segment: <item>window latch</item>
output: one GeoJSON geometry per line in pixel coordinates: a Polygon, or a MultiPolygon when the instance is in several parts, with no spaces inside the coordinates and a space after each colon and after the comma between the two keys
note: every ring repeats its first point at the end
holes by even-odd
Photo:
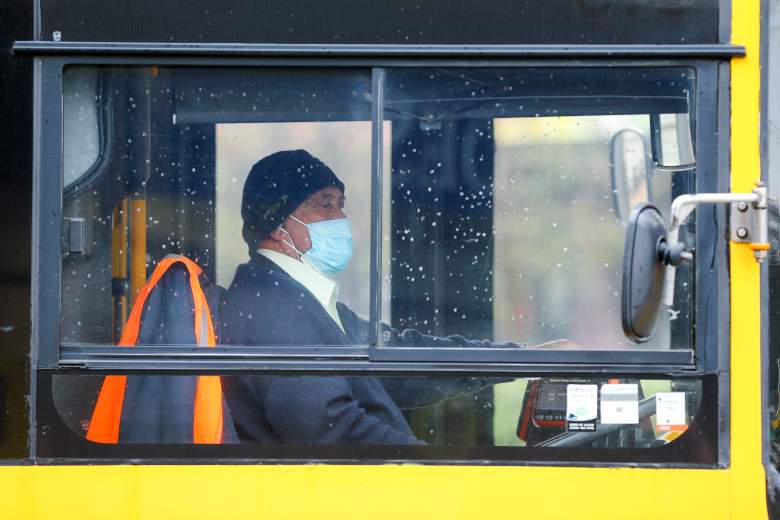
{"type": "Polygon", "coordinates": [[[86,248],[85,231],[85,219],[78,217],[70,217],[68,218],[63,218],[62,223],[61,248],[63,255],[74,254],[83,254],[86,248]]]}

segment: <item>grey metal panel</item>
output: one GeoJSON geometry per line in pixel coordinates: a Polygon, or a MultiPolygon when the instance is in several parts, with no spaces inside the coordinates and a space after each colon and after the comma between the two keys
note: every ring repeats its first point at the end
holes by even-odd
{"type": "Polygon", "coordinates": [[[62,63],[58,60],[35,60],[35,103],[34,126],[35,147],[33,169],[33,218],[34,222],[33,237],[33,294],[32,311],[33,333],[33,366],[40,368],[52,368],[57,366],[59,338],[60,300],[60,256],[62,168],[61,164],[62,150],[61,128],[62,114],[62,86],[61,77],[62,63]]]}
{"type": "MultiPolygon", "coordinates": [[[[780,195],[780,103],[777,98],[780,94],[780,16],[780,6],[776,0],[762,0],[761,5],[762,20],[761,29],[761,128],[761,177],[768,187],[770,198],[777,199],[780,195]]],[[[778,295],[774,294],[770,300],[769,263],[762,266],[761,277],[761,330],[762,368],[761,372],[762,390],[762,457],[767,474],[769,506],[777,513],[777,494],[780,487],[780,476],[776,465],[772,463],[769,412],[774,404],[769,402],[770,394],[771,371],[776,369],[771,356],[771,345],[779,343],[780,339],[771,336],[772,329],[777,330],[770,322],[772,315],[777,313],[778,295]]],[[[773,266],[776,271],[780,266],[773,266]]]]}
{"type": "Polygon", "coordinates": [[[61,130],[60,123],[62,119],[61,66],[57,61],[36,59],[33,65],[33,186],[31,285],[31,381],[29,445],[31,458],[37,457],[37,368],[53,368],[58,366],[59,351],[60,279],[61,187],[61,130]]]}
{"type": "Polygon", "coordinates": [[[762,68],[766,79],[762,83],[762,92],[765,97],[763,129],[764,143],[764,173],[769,181],[770,196],[780,197],[780,183],[777,179],[778,173],[774,174],[775,180],[772,184],[773,172],[780,170],[780,102],[776,102],[780,96],[780,7],[776,1],[769,1],[768,15],[765,19],[766,38],[764,47],[765,57],[762,68]]]}
{"type": "Polygon", "coordinates": [[[663,57],[686,58],[727,58],[746,55],[744,46],[725,44],[661,45],[355,45],[271,44],[205,44],[69,42],[17,41],[13,47],[13,53],[32,53],[40,55],[119,55],[234,56],[269,56],[292,57],[296,56],[345,57],[373,56],[378,57],[545,57],[590,58],[604,57],[615,58],[652,58],[663,57]]]}
{"type": "MultiPolygon", "coordinates": [[[[723,345],[720,341],[724,336],[722,328],[728,321],[729,303],[727,221],[725,205],[708,204],[696,209],[696,243],[697,259],[696,282],[696,331],[697,363],[704,370],[716,370],[728,362],[728,358],[723,359],[719,350],[723,345]],[[727,320],[723,321],[724,308],[727,320]]],[[[724,77],[717,63],[710,63],[697,68],[696,147],[697,151],[696,192],[730,192],[728,155],[729,95],[728,76],[724,77]]]]}
{"type": "Polygon", "coordinates": [[[200,358],[212,359],[222,357],[232,359],[240,358],[250,359],[254,358],[267,359],[368,359],[368,347],[362,346],[322,346],[314,345],[306,346],[302,345],[290,346],[238,346],[234,345],[209,347],[190,345],[156,345],[128,347],[81,344],[63,344],[61,347],[62,359],[81,356],[98,358],[103,357],[113,359],[130,359],[138,357],[151,357],[158,356],[163,357],[200,358]]]}
{"type": "MultiPolygon", "coordinates": [[[[712,338],[713,346],[708,352],[712,353],[704,367],[710,366],[721,375],[718,380],[719,420],[718,440],[719,460],[720,465],[728,465],[730,460],[730,347],[730,320],[731,316],[730,299],[730,274],[728,268],[728,245],[726,242],[721,253],[720,269],[715,273],[713,292],[717,295],[717,327],[708,333],[716,332],[716,336],[712,338]]],[[[730,134],[731,99],[730,94],[730,63],[721,63],[718,67],[718,98],[717,109],[718,119],[717,123],[718,131],[717,143],[718,153],[718,184],[716,188],[719,191],[730,191],[730,134]]],[[[716,213],[722,219],[724,215],[716,213]]],[[[720,212],[725,212],[725,206],[720,212]]]]}
{"type": "Polygon", "coordinates": [[[447,54],[428,56],[384,56],[319,55],[303,53],[293,56],[255,55],[227,55],[216,53],[207,56],[171,55],[164,54],[154,55],[92,54],[65,53],[51,55],[41,54],[41,59],[53,60],[70,65],[124,65],[151,66],[240,67],[259,67],[263,66],[328,68],[339,67],[478,67],[491,68],[524,67],[656,67],[691,66],[713,58],[705,56],[698,60],[684,55],[657,56],[651,55],[628,57],[607,53],[590,57],[563,55],[536,56],[516,55],[497,58],[489,56],[475,55],[456,56],[447,54]]]}
{"type": "Polygon", "coordinates": [[[31,290],[30,309],[31,332],[30,337],[30,363],[29,367],[30,379],[29,416],[28,444],[29,448],[29,456],[33,458],[37,456],[37,403],[38,363],[40,338],[39,329],[37,322],[38,310],[42,302],[38,297],[39,293],[38,280],[39,256],[35,254],[40,237],[39,223],[40,215],[40,195],[36,188],[39,176],[37,174],[41,167],[41,128],[42,124],[41,115],[42,96],[41,81],[41,60],[35,59],[33,65],[33,133],[32,140],[33,156],[32,225],[30,275],[31,290]]]}
{"type": "MultiPolygon", "coordinates": [[[[691,371],[694,353],[690,350],[627,350],[623,351],[585,350],[493,349],[408,349],[379,349],[372,355],[371,362],[407,362],[426,367],[463,363],[470,363],[472,367],[485,367],[489,369],[492,364],[540,364],[550,363],[569,368],[580,365],[645,365],[646,371],[660,365],[683,367],[691,371]]],[[[217,363],[224,362],[252,365],[256,363],[287,362],[298,360],[315,364],[319,361],[347,360],[368,361],[368,350],[364,347],[233,347],[202,348],[183,346],[112,347],[66,346],[62,346],[61,365],[109,361],[121,364],[143,359],[178,362],[204,361],[217,363]]]]}
{"type": "Polygon", "coordinates": [[[719,20],[718,39],[720,43],[726,43],[730,42],[731,36],[732,0],[719,0],[719,20]]]}
{"type": "Polygon", "coordinates": [[[381,278],[382,216],[382,197],[383,147],[384,139],[383,135],[384,73],[382,69],[372,68],[372,101],[371,110],[372,132],[372,162],[371,205],[370,268],[370,321],[368,342],[371,352],[375,351],[379,343],[381,323],[381,294],[382,282],[381,278]]]}
{"type": "Polygon", "coordinates": [[[41,0],[34,0],[33,5],[33,36],[32,36],[34,40],[41,40],[42,23],[42,19],[41,0]]]}
{"type": "Polygon", "coordinates": [[[135,371],[169,373],[187,372],[220,373],[243,373],[247,372],[268,373],[280,372],[306,374],[360,375],[371,374],[414,374],[505,375],[510,374],[515,377],[521,375],[536,376],[540,374],[565,376],[573,373],[598,375],[611,374],[634,374],[673,377],[692,374],[685,366],[671,364],[650,366],[638,364],[625,365],[609,364],[604,365],[582,364],[563,365],[559,364],[507,363],[431,363],[328,360],[263,359],[237,360],[220,358],[208,359],[167,357],[163,358],[150,356],[119,360],[109,358],[66,355],[59,370],[78,369],[82,374],[85,369],[89,371],[101,371],[105,374],[135,371]]]}
{"type": "MultiPolygon", "coordinates": [[[[762,116],[760,122],[760,152],[761,180],[766,183],[771,194],[772,185],[769,181],[769,152],[768,139],[770,130],[768,126],[770,106],[768,92],[771,88],[769,81],[769,74],[772,69],[770,61],[770,30],[772,19],[772,11],[767,0],[761,0],[760,10],[763,15],[761,20],[760,35],[760,63],[762,64],[760,76],[760,112],[762,116]]],[[[770,302],[769,295],[769,274],[768,261],[761,265],[760,309],[761,317],[761,410],[770,410],[769,405],[770,360],[769,337],[770,302]]],[[[762,413],[761,419],[762,439],[762,462],[766,469],[768,482],[777,481],[777,470],[771,465],[769,432],[770,424],[768,413],[762,413]]]]}
{"type": "Polygon", "coordinates": [[[434,362],[486,362],[524,363],[597,364],[645,364],[649,365],[660,364],[687,365],[691,368],[694,361],[693,350],[577,350],[551,349],[547,350],[528,348],[509,349],[505,348],[481,349],[457,348],[452,349],[422,348],[380,348],[372,358],[377,361],[409,361],[429,363],[434,362]]]}

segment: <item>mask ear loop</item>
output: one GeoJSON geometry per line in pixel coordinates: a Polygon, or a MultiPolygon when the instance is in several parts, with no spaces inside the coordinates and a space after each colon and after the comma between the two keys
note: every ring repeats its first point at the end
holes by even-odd
{"type": "Polygon", "coordinates": [[[283,226],[279,226],[279,230],[284,232],[287,236],[289,239],[289,243],[288,241],[283,239],[282,242],[284,243],[294,250],[298,256],[298,259],[300,262],[303,256],[303,253],[297,249],[293,243],[291,235],[289,233],[283,226]]]}
{"type": "Polygon", "coordinates": [[[290,213],[289,217],[295,220],[295,221],[308,228],[309,226],[310,225],[302,221],[293,215],[291,214],[290,213]]]}

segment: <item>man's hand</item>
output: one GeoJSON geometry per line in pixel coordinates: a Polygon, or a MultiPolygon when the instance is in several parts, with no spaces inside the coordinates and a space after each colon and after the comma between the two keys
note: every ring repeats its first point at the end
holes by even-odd
{"type": "Polygon", "coordinates": [[[577,344],[567,339],[559,339],[535,345],[530,345],[526,348],[543,349],[577,349],[581,347],[577,344]]]}

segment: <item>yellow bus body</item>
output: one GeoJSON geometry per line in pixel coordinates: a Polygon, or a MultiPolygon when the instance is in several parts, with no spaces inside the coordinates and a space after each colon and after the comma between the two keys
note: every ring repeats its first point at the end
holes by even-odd
{"type": "MultiPolygon", "coordinates": [[[[577,518],[618,519],[723,518],[744,519],[767,517],[765,473],[762,464],[760,293],[759,267],[747,245],[732,244],[730,263],[731,293],[731,357],[730,464],[724,469],[685,469],[420,465],[416,464],[338,465],[75,465],[7,466],[0,468],[0,518],[112,518],[259,518],[282,519],[321,518],[355,519],[402,518],[577,518]]],[[[759,43],[760,35],[760,0],[741,0],[732,4],[732,43],[745,46],[747,56],[731,60],[731,185],[734,192],[749,192],[760,177],[759,133],[760,83],[759,43]]]]}

